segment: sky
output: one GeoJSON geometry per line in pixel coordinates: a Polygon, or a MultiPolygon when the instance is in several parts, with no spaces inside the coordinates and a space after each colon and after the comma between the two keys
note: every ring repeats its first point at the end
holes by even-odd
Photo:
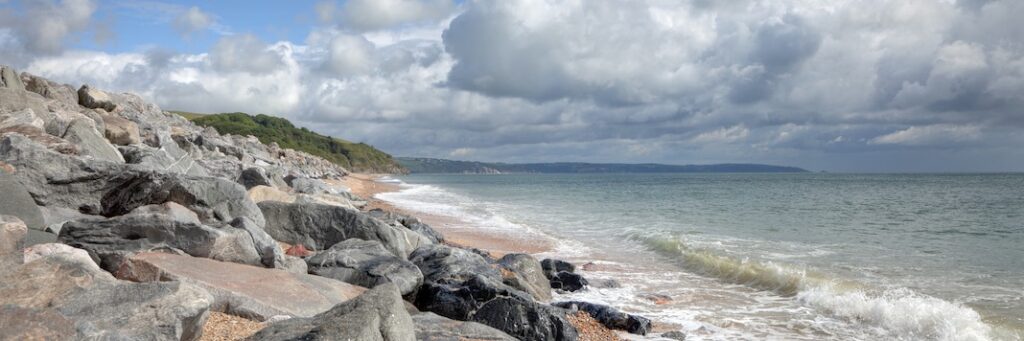
{"type": "Polygon", "coordinates": [[[75,86],[85,83],[106,90],[135,92],[169,110],[260,113],[284,117],[315,131],[373,145],[394,155],[505,162],[541,162],[558,161],[693,164],[737,162],[766,163],[837,172],[909,172],[1024,171],[1024,0],[503,0],[499,1],[403,0],[296,1],[0,0],[0,63],[75,86]]]}

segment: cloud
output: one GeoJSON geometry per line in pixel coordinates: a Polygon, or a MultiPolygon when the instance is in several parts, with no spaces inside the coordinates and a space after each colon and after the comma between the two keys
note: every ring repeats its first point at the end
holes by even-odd
{"type": "Polygon", "coordinates": [[[914,126],[872,139],[870,143],[877,144],[890,144],[916,146],[929,145],[955,145],[978,140],[981,136],[981,131],[979,127],[975,126],[965,126],[949,125],[939,124],[941,125],[918,126],[914,126]]]}
{"type": "Polygon", "coordinates": [[[265,74],[273,72],[284,66],[281,53],[250,33],[223,37],[214,45],[209,54],[210,62],[214,69],[223,72],[244,72],[254,74],[265,74]]]}
{"type": "Polygon", "coordinates": [[[319,1],[315,6],[317,17],[321,22],[329,22],[337,20],[344,27],[358,31],[370,31],[394,28],[400,26],[437,23],[452,15],[456,8],[452,0],[347,0],[339,7],[335,1],[319,1]]]}
{"type": "MultiPolygon", "coordinates": [[[[12,42],[4,48],[22,51],[30,55],[50,55],[60,53],[68,43],[83,35],[88,28],[97,6],[92,0],[62,0],[58,2],[48,0],[16,2],[14,5],[18,12],[0,10],[0,27],[7,28],[12,42]]],[[[12,54],[18,51],[8,51],[7,54],[12,54]]],[[[0,56],[7,55],[0,52],[0,56]]]]}
{"type": "Polygon", "coordinates": [[[181,13],[174,21],[174,26],[177,31],[184,36],[189,36],[194,33],[208,29],[214,24],[214,19],[211,14],[204,12],[197,7],[193,6],[181,13]]]}

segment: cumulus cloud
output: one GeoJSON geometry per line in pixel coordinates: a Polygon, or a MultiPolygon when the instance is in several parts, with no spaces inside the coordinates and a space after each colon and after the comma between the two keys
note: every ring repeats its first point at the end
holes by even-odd
{"type": "Polygon", "coordinates": [[[179,33],[186,37],[194,33],[208,29],[215,23],[212,15],[201,10],[197,6],[192,6],[177,16],[174,21],[174,27],[179,33]]]}
{"type": "MultiPolygon", "coordinates": [[[[198,111],[245,111],[278,114],[319,131],[369,143],[398,155],[472,158],[497,161],[766,162],[836,170],[864,170],[864,164],[898,170],[944,162],[950,170],[987,155],[1024,161],[1024,152],[997,148],[1023,143],[1024,28],[1015,21],[1024,14],[1024,2],[1012,0],[971,1],[881,0],[872,3],[762,0],[745,2],[697,1],[566,1],[544,0],[469,1],[456,6],[448,1],[352,1],[343,4],[325,2],[316,6],[318,18],[333,25],[314,29],[302,42],[266,42],[253,35],[225,36],[206,53],[178,54],[166,51],[115,54],[73,51],[58,55],[37,54],[28,70],[69,82],[90,81],[111,89],[139,91],[165,107],[198,111]]],[[[20,33],[0,30],[0,46],[19,39],[20,33]]],[[[991,166],[1024,168],[1024,164],[991,162],[991,166]]]]}
{"type": "Polygon", "coordinates": [[[6,51],[0,53],[0,57],[19,61],[24,58],[41,55],[52,55],[61,52],[67,44],[78,38],[82,37],[89,27],[93,14],[96,10],[97,4],[90,0],[62,0],[58,2],[49,0],[19,2],[13,3],[13,8],[0,9],[0,29],[6,30],[4,45],[0,46],[6,51]]]}

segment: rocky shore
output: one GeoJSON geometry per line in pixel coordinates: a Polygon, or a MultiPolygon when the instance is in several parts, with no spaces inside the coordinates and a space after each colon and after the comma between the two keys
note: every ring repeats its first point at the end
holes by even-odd
{"type": "Polygon", "coordinates": [[[526,247],[507,247],[491,253],[473,247],[489,247],[462,235],[455,241],[426,222],[365,197],[377,184],[316,156],[260,142],[256,137],[227,135],[194,124],[132,94],[107,92],[87,86],[74,87],[4,67],[0,69],[0,208],[0,332],[4,339],[222,340],[615,340],[627,333],[643,335],[651,330],[650,320],[589,302],[552,302],[553,290],[587,290],[588,282],[566,261],[534,259],[526,247]]]}

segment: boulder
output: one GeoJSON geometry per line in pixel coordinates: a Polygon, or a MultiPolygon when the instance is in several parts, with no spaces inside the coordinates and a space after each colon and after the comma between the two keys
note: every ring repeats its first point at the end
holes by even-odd
{"type": "Polygon", "coordinates": [[[138,125],[130,120],[118,116],[110,115],[101,115],[105,127],[104,135],[109,142],[118,145],[127,145],[140,144],[141,140],[138,125]]]}
{"type": "Polygon", "coordinates": [[[139,253],[128,259],[115,273],[118,278],[144,282],[157,281],[177,281],[198,286],[213,295],[212,310],[261,321],[276,315],[286,315],[300,317],[311,317],[326,311],[338,304],[349,300],[364,292],[364,288],[335,280],[307,274],[296,274],[278,269],[270,269],[208,259],[162,253],[139,253]]]}
{"type": "Polygon", "coordinates": [[[15,70],[8,66],[4,65],[0,65],[0,87],[4,88],[8,88],[14,90],[25,90],[25,86],[15,70]]]}
{"type": "Polygon", "coordinates": [[[0,129],[21,125],[25,125],[35,127],[41,129],[45,127],[45,122],[40,117],[36,115],[32,109],[26,108],[24,109],[4,114],[0,114],[0,129]]]}
{"type": "Polygon", "coordinates": [[[456,320],[480,322],[517,338],[531,340],[576,340],[577,332],[567,319],[566,310],[541,304],[533,300],[530,295],[502,283],[500,273],[481,256],[469,251],[436,244],[419,247],[410,256],[410,261],[417,265],[424,274],[424,283],[417,293],[414,303],[417,308],[456,320]]]}
{"type": "Polygon", "coordinates": [[[354,238],[380,241],[392,254],[405,259],[413,249],[421,245],[430,244],[429,240],[408,230],[394,228],[360,211],[330,205],[316,204],[288,203],[269,201],[257,203],[267,222],[264,228],[274,239],[291,244],[300,244],[315,250],[322,250],[347,239],[354,238]]]}
{"type": "Polygon", "coordinates": [[[289,176],[285,178],[285,182],[292,187],[295,192],[307,194],[317,194],[328,193],[330,188],[327,184],[320,180],[302,177],[289,176]]]}
{"type": "Polygon", "coordinates": [[[0,269],[0,318],[4,339],[79,339],[102,340],[197,340],[213,298],[204,291],[187,283],[172,282],[136,283],[117,280],[86,258],[65,257],[63,252],[45,255],[19,266],[0,269]]]}
{"type": "Polygon", "coordinates": [[[25,89],[38,94],[46,98],[55,100],[69,107],[78,106],[78,98],[77,91],[69,85],[53,82],[41,77],[33,75],[23,72],[20,77],[25,85],[25,89]]]}
{"type": "Polygon", "coordinates": [[[350,301],[338,305],[328,311],[311,318],[294,318],[271,324],[250,338],[254,341],[265,340],[338,340],[393,341],[411,341],[416,339],[415,329],[412,319],[406,311],[397,289],[393,284],[385,284],[369,290],[350,301]]]}
{"type": "Polygon", "coordinates": [[[549,301],[551,298],[551,286],[549,281],[545,276],[540,262],[530,255],[524,254],[507,254],[498,260],[498,264],[505,271],[502,271],[503,282],[512,287],[523,291],[529,294],[535,299],[539,301],[549,301]]]}
{"type": "Polygon", "coordinates": [[[550,279],[550,284],[551,288],[570,292],[574,292],[585,289],[589,283],[584,277],[579,274],[563,271],[557,273],[552,277],[550,279]]]}
{"type": "Polygon", "coordinates": [[[90,269],[99,271],[100,269],[85,250],[72,247],[66,244],[58,243],[45,243],[28,247],[23,250],[23,263],[29,263],[39,259],[50,257],[62,258],[89,268],[90,269]]]}
{"type": "Polygon", "coordinates": [[[575,265],[571,263],[565,261],[554,259],[544,259],[541,261],[541,265],[547,277],[553,277],[559,272],[565,271],[566,272],[574,273],[576,269],[575,265]]]}
{"type": "Polygon", "coordinates": [[[216,228],[177,217],[161,214],[137,212],[131,214],[108,218],[99,217],[75,220],[65,223],[60,232],[58,240],[69,245],[86,250],[103,268],[111,271],[116,270],[125,259],[135,253],[152,250],[166,250],[177,251],[194,256],[211,258],[225,261],[256,265],[262,265],[262,257],[254,246],[252,238],[246,231],[229,227],[223,228],[216,228]]]}
{"type": "Polygon", "coordinates": [[[0,86],[0,112],[8,112],[22,110],[27,108],[32,110],[36,115],[42,115],[48,112],[48,106],[47,99],[35,93],[27,91],[23,88],[18,88],[19,84],[12,84],[12,86],[0,86]]]}
{"type": "Polygon", "coordinates": [[[249,199],[243,187],[229,180],[218,178],[151,172],[139,172],[116,188],[106,193],[102,199],[102,214],[106,216],[114,216],[126,213],[140,206],[170,202],[175,202],[184,206],[197,213],[203,223],[228,223],[239,217],[249,218],[259,226],[263,226],[264,218],[259,208],[249,199]]]}
{"type": "Polygon", "coordinates": [[[294,203],[321,204],[341,207],[354,210],[358,210],[357,206],[353,203],[344,198],[328,194],[317,194],[313,195],[309,194],[301,194],[301,193],[296,196],[294,203]]]}
{"type": "Polygon", "coordinates": [[[255,167],[251,167],[243,170],[236,181],[248,190],[256,186],[262,186],[273,187],[272,181],[263,168],[255,167]]]}
{"type": "Polygon", "coordinates": [[[27,138],[32,142],[39,144],[45,148],[61,154],[72,155],[77,155],[81,154],[81,149],[77,146],[68,141],[56,136],[51,135],[34,125],[20,124],[10,125],[0,128],[0,135],[7,136],[11,134],[17,134],[27,138]]]}
{"type": "Polygon", "coordinates": [[[138,165],[142,169],[161,172],[167,172],[200,176],[208,176],[207,170],[189,155],[182,153],[174,155],[167,148],[156,148],[146,145],[135,144],[137,145],[119,146],[118,149],[124,157],[126,163],[138,165]]]}
{"type": "Polygon", "coordinates": [[[370,288],[387,283],[394,283],[402,295],[410,295],[422,284],[423,276],[417,266],[406,260],[395,256],[390,252],[378,241],[369,241],[358,239],[349,239],[334,245],[330,248],[311,257],[306,260],[309,273],[342,281],[370,288]]]}
{"type": "Polygon", "coordinates": [[[83,85],[78,91],[79,103],[82,106],[91,109],[101,108],[108,112],[112,112],[118,107],[113,101],[110,95],[100,90],[92,88],[87,85],[83,85]]]}
{"type": "Polygon", "coordinates": [[[414,217],[390,211],[386,211],[379,209],[373,209],[367,212],[370,215],[393,226],[406,228],[415,232],[425,237],[433,243],[444,243],[444,236],[428,225],[423,223],[418,219],[414,217]]]}
{"type": "Polygon", "coordinates": [[[575,311],[577,310],[585,312],[603,325],[611,329],[623,330],[633,334],[646,335],[651,329],[651,321],[643,317],[624,313],[610,306],[577,301],[562,302],[554,303],[553,306],[569,309],[575,311]]]}
{"type": "Polygon", "coordinates": [[[491,341],[514,341],[518,339],[498,330],[479,323],[453,320],[428,312],[423,312],[412,315],[412,319],[415,327],[417,340],[432,341],[463,341],[468,340],[491,341]]]}
{"type": "Polygon", "coordinates": [[[38,207],[30,194],[13,176],[6,173],[0,170],[0,193],[4,193],[0,198],[0,215],[10,215],[18,217],[27,227],[38,230],[43,230],[46,226],[42,215],[38,207]]]}
{"type": "Polygon", "coordinates": [[[0,255],[5,255],[20,252],[24,246],[25,238],[28,232],[27,228],[23,222],[15,216],[5,215],[0,215],[0,255]]]}
{"type": "Polygon", "coordinates": [[[662,338],[673,340],[681,341],[685,341],[687,339],[687,335],[686,333],[682,331],[674,330],[675,331],[671,331],[665,332],[659,335],[662,338]]]}
{"type": "Polygon", "coordinates": [[[73,143],[81,149],[82,154],[94,157],[101,160],[123,163],[126,162],[117,149],[107,141],[105,137],[98,131],[94,121],[88,118],[80,118],[72,121],[68,126],[66,132],[62,137],[69,142],[73,143]]]}
{"type": "Polygon", "coordinates": [[[279,268],[290,268],[290,265],[285,263],[284,253],[277,241],[276,241],[252,220],[244,217],[240,217],[232,221],[230,225],[235,228],[245,231],[251,238],[254,247],[260,258],[261,264],[266,267],[279,268]]]}

